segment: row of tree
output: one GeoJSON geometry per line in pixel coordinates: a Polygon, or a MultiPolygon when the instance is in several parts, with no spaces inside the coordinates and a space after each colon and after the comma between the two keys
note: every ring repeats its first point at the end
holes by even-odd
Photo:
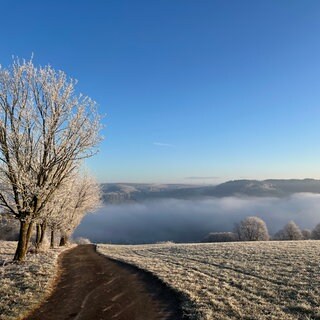
{"type": "Polygon", "coordinates": [[[7,68],[0,67],[0,204],[3,214],[9,215],[19,221],[19,238],[14,260],[24,260],[32,233],[36,230],[36,247],[40,247],[43,241],[46,228],[50,228],[53,240],[55,232],[59,230],[62,235],[62,243],[67,238],[86,212],[93,210],[99,203],[99,188],[97,183],[87,175],[81,173],[82,161],[96,153],[96,147],[100,139],[100,118],[96,110],[96,104],[89,97],[75,94],[76,81],[67,77],[63,71],[55,71],[51,66],[37,67],[30,61],[21,61],[14,59],[12,65],[7,68]]]}
{"type": "Polygon", "coordinates": [[[56,196],[52,200],[46,211],[36,220],[36,227],[35,246],[37,251],[42,247],[46,232],[47,227],[50,233],[50,247],[53,248],[55,243],[55,236],[58,232],[60,236],[60,247],[67,243],[70,236],[81,221],[84,215],[96,209],[100,203],[100,189],[98,183],[93,178],[86,174],[80,175],[76,172],[74,177],[73,177],[59,189],[56,196]]]}
{"type": "MultiPolygon", "coordinates": [[[[70,185],[64,185],[65,191],[61,187],[60,193],[57,197],[53,199],[51,205],[46,212],[37,219],[33,233],[33,241],[36,251],[43,249],[44,242],[49,238],[51,249],[55,246],[57,235],[59,235],[59,242],[60,246],[65,245],[73,232],[80,222],[85,214],[93,211],[100,206],[100,188],[97,182],[87,174],[77,174],[69,181],[70,185]]],[[[19,226],[18,221],[8,214],[3,211],[0,215],[0,240],[18,240],[19,236],[19,226]]]]}
{"type": "Polygon", "coordinates": [[[311,239],[320,240],[320,223],[312,230],[306,229],[302,230],[297,226],[295,222],[291,221],[288,223],[272,237],[270,237],[266,224],[260,217],[252,216],[248,217],[236,224],[233,232],[223,232],[211,233],[203,239],[203,242],[218,242],[241,241],[257,241],[280,240],[307,240],[311,239]]]}

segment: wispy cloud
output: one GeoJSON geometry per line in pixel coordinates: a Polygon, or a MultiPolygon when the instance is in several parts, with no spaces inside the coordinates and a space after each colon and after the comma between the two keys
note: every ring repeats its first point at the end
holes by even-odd
{"type": "Polygon", "coordinates": [[[190,176],[192,177],[187,177],[184,179],[193,180],[216,180],[221,178],[217,176],[190,176]]]}
{"type": "Polygon", "coordinates": [[[172,144],[159,142],[153,142],[153,145],[163,147],[176,147],[172,144]]]}

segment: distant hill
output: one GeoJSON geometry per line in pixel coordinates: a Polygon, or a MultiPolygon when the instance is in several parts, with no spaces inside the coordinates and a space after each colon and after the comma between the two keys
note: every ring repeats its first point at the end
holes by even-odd
{"type": "Polygon", "coordinates": [[[102,185],[102,189],[103,199],[105,203],[113,203],[134,202],[138,202],[143,201],[147,199],[158,198],[165,198],[172,197],[173,193],[181,189],[182,190],[182,194],[186,192],[185,190],[196,188],[194,185],[180,184],[148,184],[126,183],[106,183],[102,185]]]}
{"type": "Polygon", "coordinates": [[[200,186],[180,184],[145,184],[123,183],[110,183],[102,184],[103,197],[104,203],[112,203],[141,202],[150,199],[172,198],[183,199],[187,199],[207,197],[249,196],[250,197],[284,197],[296,193],[320,193],[320,180],[310,179],[306,179],[300,180],[296,179],[284,180],[270,179],[261,181],[257,180],[240,180],[230,181],[214,186],[200,186]]]}

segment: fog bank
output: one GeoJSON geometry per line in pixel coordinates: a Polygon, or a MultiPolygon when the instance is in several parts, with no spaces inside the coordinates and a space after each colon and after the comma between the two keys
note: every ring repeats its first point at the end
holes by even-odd
{"type": "Polygon", "coordinates": [[[75,232],[74,237],[83,236],[94,242],[113,243],[148,243],[171,240],[177,242],[192,242],[200,241],[207,233],[217,231],[232,231],[234,224],[245,217],[254,215],[262,218],[267,224],[270,234],[274,233],[290,220],[294,220],[301,228],[313,228],[320,220],[320,195],[315,194],[299,193],[286,198],[248,198],[232,197],[196,200],[165,199],[140,203],[116,205],[109,205],[102,208],[96,213],[86,216],[75,232]]]}

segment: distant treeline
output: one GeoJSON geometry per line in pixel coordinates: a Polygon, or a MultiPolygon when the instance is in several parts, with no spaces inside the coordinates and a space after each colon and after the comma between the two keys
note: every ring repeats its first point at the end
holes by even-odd
{"type": "Polygon", "coordinates": [[[312,239],[316,240],[320,240],[320,223],[316,225],[313,230],[305,229],[301,230],[299,226],[293,221],[288,222],[287,224],[272,237],[269,234],[268,229],[265,222],[260,218],[255,216],[251,216],[246,218],[235,225],[233,232],[212,232],[207,235],[201,242],[221,242],[244,241],[257,241],[280,240],[288,241],[293,240],[308,240],[312,239]]]}

